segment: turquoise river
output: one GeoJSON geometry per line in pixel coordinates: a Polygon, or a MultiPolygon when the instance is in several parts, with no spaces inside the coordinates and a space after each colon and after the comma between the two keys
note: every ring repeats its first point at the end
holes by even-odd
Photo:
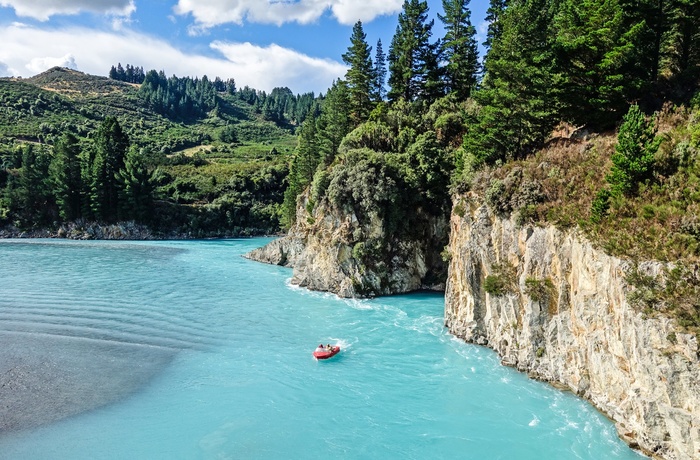
{"type": "Polygon", "coordinates": [[[55,240],[0,240],[0,459],[477,459],[642,459],[617,438],[613,424],[586,402],[499,364],[498,356],[489,349],[467,344],[449,335],[443,325],[443,295],[422,293],[366,300],[349,300],[290,286],[291,270],[248,261],[240,256],[268,239],[140,242],[82,242],[55,240]],[[310,353],[320,343],[340,343],[342,352],[328,361],[315,361],[310,353]]]}

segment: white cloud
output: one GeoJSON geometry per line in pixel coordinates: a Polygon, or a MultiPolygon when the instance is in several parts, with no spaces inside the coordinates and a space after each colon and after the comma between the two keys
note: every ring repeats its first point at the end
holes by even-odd
{"type": "Polygon", "coordinates": [[[394,14],[402,10],[403,0],[386,0],[382,1],[370,0],[334,0],[331,7],[333,14],[341,24],[351,25],[360,20],[364,22],[369,22],[379,16],[394,14]]]}
{"type": "Polygon", "coordinates": [[[331,85],[332,81],[344,75],[347,69],[343,64],[330,60],[310,57],[290,49],[273,44],[267,47],[261,47],[248,43],[231,43],[216,41],[209,46],[221,53],[232,67],[244,72],[252,83],[247,83],[234,76],[240,87],[246,84],[254,88],[263,89],[284,86],[291,86],[293,81],[300,87],[302,81],[306,91],[325,92],[331,85]]]}
{"type": "Polygon", "coordinates": [[[78,69],[75,58],[72,54],[69,53],[61,57],[40,57],[32,58],[25,66],[28,70],[34,74],[36,74],[48,69],[56,66],[65,67],[72,69],[78,69]]]}
{"type": "Polygon", "coordinates": [[[205,2],[194,0],[179,0],[174,10],[177,14],[184,15],[191,14],[195,20],[196,25],[195,30],[200,30],[227,23],[242,24],[244,20],[257,23],[270,23],[280,25],[287,22],[297,22],[303,24],[307,24],[317,20],[327,11],[331,11],[333,15],[341,24],[352,25],[358,20],[368,22],[381,15],[393,14],[401,10],[403,0],[387,0],[383,1],[369,0],[300,0],[296,1],[282,0],[212,0],[205,2]]]}
{"type": "Polygon", "coordinates": [[[0,7],[10,7],[14,9],[17,16],[30,17],[42,21],[47,21],[51,16],[58,15],[70,15],[77,14],[83,11],[87,11],[100,14],[128,17],[135,11],[135,7],[134,0],[0,0],[0,7]]]}
{"type": "Polygon", "coordinates": [[[0,77],[6,77],[13,76],[13,75],[10,68],[5,63],[1,62],[0,62],[0,77]]]}
{"type": "Polygon", "coordinates": [[[326,91],[334,80],[345,75],[346,67],[336,61],[316,58],[276,45],[262,47],[247,43],[232,43],[217,41],[210,44],[214,56],[186,53],[159,39],[147,35],[126,31],[119,32],[101,31],[77,27],[51,30],[22,25],[8,25],[0,28],[0,60],[13,75],[28,77],[56,65],[71,66],[81,71],[97,75],[106,75],[112,65],[119,63],[143,66],[145,70],[153,69],[164,70],[167,75],[220,77],[225,79],[233,77],[239,87],[247,85],[256,89],[268,91],[277,86],[288,86],[295,93],[313,91],[317,93],[326,91]]]}

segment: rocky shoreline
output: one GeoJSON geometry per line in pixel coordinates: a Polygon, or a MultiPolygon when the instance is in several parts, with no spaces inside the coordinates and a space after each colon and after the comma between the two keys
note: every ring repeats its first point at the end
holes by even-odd
{"type": "MultiPolygon", "coordinates": [[[[22,238],[53,238],[79,240],[173,240],[200,239],[204,237],[190,233],[174,232],[163,233],[154,231],[150,227],[129,221],[106,224],[97,222],[77,221],[61,224],[57,229],[49,229],[45,228],[28,230],[20,229],[13,226],[0,227],[0,239],[22,238]]],[[[239,234],[227,234],[206,236],[203,238],[234,238],[260,236],[271,236],[254,229],[246,229],[239,234]]]]}
{"type": "MultiPolygon", "coordinates": [[[[469,211],[451,214],[450,239],[444,255],[450,261],[446,287],[445,323],[452,334],[468,342],[490,347],[498,353],[503,363],[558,388],[568,390],[589,401],[616,424],[619,436],[631,447],[653,458],[669,460],[690,460],[700,458],[700,359],[696,335],[683,332],[673,319],[646,315],[631,305],[627,296],[634,290],[624,279],[629,264],[596,248],[575,231],[563,232],[553,227],[518,226],[514,219],[493,215],[477,196],[455,196],[456,209],[469,211]],[[485,292],[486,277],[503,278],[503,292],[485,292]]],[[[355,272],[345,269],[356,265],[347,242],[343,243],[342,236],[354,228],[352,215],[314,215],[313,226],[303,223],[286,236],[246,255],[250,259],[294,268],[293,283],[346,296],[358,295],[352,280],[355,272]]],[[[420,259],[404,260],[404,273],[420,271],[420,259]]],[[[642,266],[650,274],[660,273],[661,264],[649,262],[642,266]]],[[[406,291],[422,289],[421,284],[405,284],[406,291]]],[[[365,269],[362,279],[372,279],[374,274],[365,269]]]]}
{"type": "MultiPolygon", "coordinates": [[[[446,292],[445,323],[452,334],[466,341],[490,347],[500,355],[503,363],[560,388],[565,388],[586,399],[615,422],[621,438],[631,446],[654,458],[670,460],[690,460],[700,458],[700,360],[696,335],[683,332],[673,319],[643,314],[627,300],[633,289],[624,278],[630,263],[603,253],[574,231],[563,232],[551,227],[520,227],[511,219],[495,216],[476,197],[462,196],[460,209],[472,210],[461,215],[452,214],[449,250],[451,259],[446,292]],[[506,286],[499,292],[485,288],[486,278],[503,280],[506,286]]],[[[650,274],[660,273],[661,263],[647,262],[639,268],[650,274]]]]}
{"type": "Polygon", "coordinates": [[[312,214],[307,210],[309,197],[302,194],[297,205],[296,223],[287,235],[245,255],[248,259],[294,268],[291,283],[311,290],[332,292],[342,297],[369,297],[398,294],[420,290],[443,291],[447,267],[440,255],[441,250],[447,242],[448,223],[446,217],[423,214],[417,220],[421,225],[410,238],[401,239],[395,235],[387,233],[385,223],[377,216],[366,217],[361,220],[351,211],[338,210],[324,202],[314,207],[312,214]]]}

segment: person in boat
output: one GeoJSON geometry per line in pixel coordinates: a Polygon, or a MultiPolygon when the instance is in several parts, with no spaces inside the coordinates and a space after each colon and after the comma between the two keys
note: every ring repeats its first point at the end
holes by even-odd
{"type": "Polygon", "coordinates": [[[325,349],[323,344],[319,344],[319,345],[315,351],[318,352],[324,352],[327,350],[325,349]]]}
{"type": "Polygon", "coordinates": [[[329,352],[333,350],[333,346],[332,348],[331,344],[327,344],[326,348],[329,352]]]}

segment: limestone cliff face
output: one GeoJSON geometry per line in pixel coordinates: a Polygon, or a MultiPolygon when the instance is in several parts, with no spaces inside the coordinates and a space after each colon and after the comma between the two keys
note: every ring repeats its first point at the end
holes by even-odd
{"type": "Polygon", "coordinates": [[[444,289],[444,274],[447,269],[439,254],[447,243],[448,222],[446,218],[425,216],[424,225],[414,230],[410,239],[386,234],[384,222],[376,216],[364,216],[361,222],[352,211],[335,209],[327,205],[317,205],[310,216],[307,210],[308,196],[302,196],[298,202],[296,223],[287,236],[249,253],[246,257],[259,261],[294,267],[292,283],[314,290],[333,292],[343,297],[362,297],[402,293],[423,289],[444,289]]]}
{"type": "MultiPolygon", "coordinates": [[[[553,228],[517,227],[514,220],[497,218],[475,196],[465,195],[455,199],[449,247],[451,257],[447,282],[445,320],[450,332],[470,342],[487,345],[500,354],[504,363],[530,373],[534,377],[565,386],[588,400],[616,421],[620,435],[631,445],[654,457],[669,459],[700,459],[700,365],[696,336],[678,332],[673,319],[647,318],[628,303],[627,297],[632,288],[625,283],[626,262],[602,253],[575,232],[563,232],[553,228]],[[500,280],[505,287],[496,296],[485,292],[484,285],[487,276],[491,282],[500,280]],[[513,274],[508,285],[508,271],[513,274]]],[[[659,272],[661,265],[649,263],[642,267],[650,273],[659,272]]]]}

